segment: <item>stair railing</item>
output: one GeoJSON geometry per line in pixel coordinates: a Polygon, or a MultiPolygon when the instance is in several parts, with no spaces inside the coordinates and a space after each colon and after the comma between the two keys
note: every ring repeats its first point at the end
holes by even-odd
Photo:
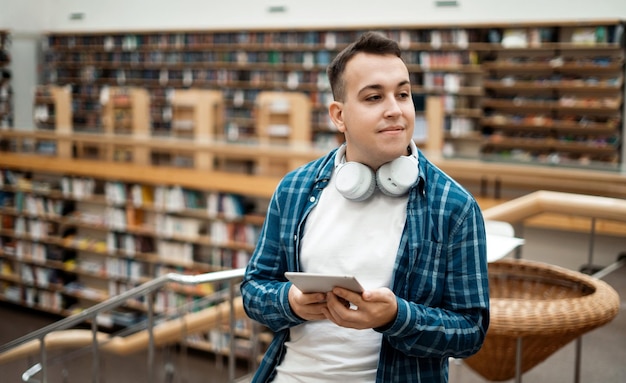
{"type": "MultiPolygon", "coordinates": [[[[208,283],[228,283],[229,340],[228,367],[229,382],[234,382],[236,357],[234,328],[236,319],[235,312],[239,307],[235,307],[236,287],[243,277],[245,269],[241,268],[195,275],[189,275],[170,273],[156,278],[100,303],[85,309],[79,313],[65,318],[0,346],[0,364],[4,358],[11,358],[15,355],[31,355],[37,343],[40,361],[22,374],[23,381],[30,382],[36,374],[41,373],[41,383],[47,383],[47,364],[48,354],[46,338],[52,333],[69,329],[85,322],[91,322],[92,382],[98,383],[100,376],[100,346],[103,340],[98,331],[97,316],[123,305],[128,300],[147,296],[147,325],[145,330],[148,334],[147,349],[147,369],[150,375],[154,370],[155,346],[161,336],[171,343],[173,339],[180,340],[184,336],[182,331],[173,338],[171,332],[167,334],[154,334],[155,320],[154,294],[169,283],[176,283],[184,285],[196,285],[208,283]]],[[[177,326],[186,327],[185,323],[181,323],[177,326]]],[[[201,331],[196,324],[195,329],[201,331]]],[[[153,381],[151,376],[148,381],[153,381]]],[[[207,323],[207,327],[212,325],[207,323]]]]}

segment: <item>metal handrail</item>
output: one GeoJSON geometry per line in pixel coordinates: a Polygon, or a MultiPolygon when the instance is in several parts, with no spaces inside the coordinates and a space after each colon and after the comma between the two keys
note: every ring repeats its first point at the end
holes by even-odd
{"type": "MultiPolygon", "coordinates": [[[[231,322],[234,322],[234,312],[233,301],[235,293],[232,282],[243,277],[246,268],[235,269],[194,275],[189,275],[170,273],[163,275],[100,303],[90,307],[77,314],[65,318],[0,346],[0,354],[32,341],[39,340],[41,344],[41,362],[43,374],[43,382],[46,383],[45,368],[46,360],[45,337],[52,332],[65,330],[88,320],[92,320],[92,330],[94,334],[93,342],[97,343],[96,333],[97,327],[95,318],[99,314],[110,310],[124,304],[127,300],[150,294],[172,282],[187,285],[192,285],[229,281],[230,299],[230,310],[231,322]]],[[[149,344],[148,361],[149,365],[153,362],[154,354],[154,339],[152,330],[154,325],[153,304],[149,300],[148,305],[148,320],[149,344]]],[[[234,352],[234,341],[231,333],[231,351],[229,355],[229,373],[232,382],[234,378],[235,357],[234,352]]],[[[94,353],[97,354],[97,345],[94,343],[94,353]]]]}

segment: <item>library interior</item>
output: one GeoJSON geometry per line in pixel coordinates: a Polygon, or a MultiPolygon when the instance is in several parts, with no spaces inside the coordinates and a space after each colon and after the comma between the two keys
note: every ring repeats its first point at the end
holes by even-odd
{"type": "MultiPolygon", "coordinates": [[[[480,349],[462,357],[448,350],[439,354],[447,381],[454,383],[514,382],[626,382],[626,117],[626,8],[621,0],[569,0],[509,2],[495,0],[399,1],[382,4],[358,1],[267,1],[233,0],[227,2],[111,0],[106,2],[35,0],[0,0],[0,377],[1,382],[253,382],[279,333],[249,317],[250,309],[244,296],[247,265],[260,263],[255,252],[276,246],[266,232],[284,229],[264,227],[267,220],[286,220],[277,191],[285,177],[347,145],[346,130],[338,127],[329,109],[338,102],[326,70],[336,56],[369,30],[396,42],[409,75],[407,92],[414,109],[412,140],[421,156],[458,185],[479,208],[485,228],[479,248],[489,286],[489,325],[480,349]]],[[[290,243],[299,255],[303,233],[315,232],[311,223],[290,243]]],[[[404,344],[379,328],[385,348],[404,344]]],[[[420,352],[409,349],[404,359],[427,359],[420,352]]],[[[302,381],[325,381],[325,369],[302,381]]],[[[285,349],[293,352],[303,345],[290,340],[285,349]]],[[[277,381],[290,381],[284,366],[277,381]]],[[[382,238],[390,230],[377,227],[382,238]]]]}

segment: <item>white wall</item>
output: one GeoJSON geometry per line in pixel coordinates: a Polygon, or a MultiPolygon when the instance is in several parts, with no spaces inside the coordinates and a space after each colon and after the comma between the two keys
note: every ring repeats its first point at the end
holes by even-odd
{"type": "Polygon", "coordinates": [[[434,0],[389,0],[384,2],[361,0],[135,0],[0,0],[0,29],[5,25],[15,29],[60,31],[71,30],[85,30],[144,29],[219,28],[307,26],[414,24],[440,24],[505,21],[594,19],[603,18],[626,18],[626,6],[623,0],[458,0],[459,7],[449,8],[436,8],[434,0]],[[286,13],[269,13],[268,8],[272,6],[285,6],[286,13]],[[71,13],[84,13],[83,20],[70,20],[71,13]]]}
{"type": "Polygon", "coordinates": [[[12,73],[12,80],[14,112],[14,122],[16,126],[25,127],[32,127],[32,100],[34,87],[38,82],[38,73],[37,69],[42,26],[45,22],[46,8],[47,2],[32,0],[0,0],[0,29],[10,30],[12,42],[9,51],[12,63],[8,66],[12,73]]]}
{"type": "Polygon", "coordinates": [[[623,0],[524,0],[458,0],[459,6],[455,8],[436,8],[433,0],[391,0],[386,2],[361,0],[223,0],[216,1],[196,0],[155,0],[151,1],[131,0],[88,1],[80,0],[47,0],[55,5],[50,8],[48,21],[50,29],[82,29],[86,28],[103,29],[221,28],[282,26],[384,25],[388,24],[439,23],[453,22],[458,23],[493,21],[552,19],[605,18],[626,17],[626,7],[623,0]],[[85,19],[81,21],[71,21],[68,16],[70,12],[85,12],[85,19]],[[275,14],[268,12],[269,6],[283,5],[287,12],[275,14]]]}
{"type": "Polygon", "coordinates": [[[10,29],[13,36],[12,58],[13,86],[15,94],[15,125],[23,127],[32,127],[32,89],[37,82],[38,38],[42,32],[59,31],[194,29],[240,29],[261,27],[383,26],[388,25],[439,24],[448,25],[469,23],[556,20],[605,19],[626,18],[626,6],[622,0],[458,0],[458,8],[436,8],[434,0],[389,0],[385,1],[351,0],[108,0],[0,0],[0,29],[10,29]],[[270,13],[268,9],[274,6],[284,6],[286,12],[270,13]],[[71,18],[72,14],[82,14],[82,19],[71,18]]]}

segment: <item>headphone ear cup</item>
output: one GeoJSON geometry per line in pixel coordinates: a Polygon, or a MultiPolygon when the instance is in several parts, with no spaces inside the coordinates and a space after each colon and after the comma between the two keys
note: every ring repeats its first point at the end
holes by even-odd
{"type": "Polygon", "coordinates": [[[368,166],[355,162],[346,162],[338,167],[336,174],[336,180],[335,185],[337,190],[347,199],[357,202],[363,201],[369,198],[373,193],[376,186],[376,182],[374,173],[368,166]]]}
{"type": "Polygon", "coordinates": [[[386,195],[394,197],[401,196],[407,193],[411,186],[417,181],[418,175],[417,159],[412,156],[403,156],[381,166],[376,173],[376,181],[379,189],[386,195]]]}

